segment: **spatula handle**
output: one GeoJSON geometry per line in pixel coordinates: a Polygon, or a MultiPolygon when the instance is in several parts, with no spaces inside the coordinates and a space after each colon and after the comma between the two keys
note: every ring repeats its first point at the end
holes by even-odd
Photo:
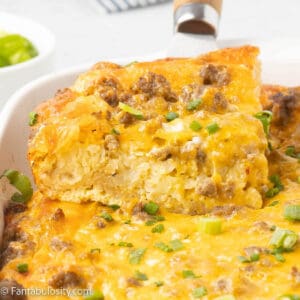
{"type": "Polygon", "coordinates": [[[222,0],[174,0],[174,25],[175,31],[180,32],[202,34],[217,35],[218,24],[221,12],[222,4],[222,0]]]}

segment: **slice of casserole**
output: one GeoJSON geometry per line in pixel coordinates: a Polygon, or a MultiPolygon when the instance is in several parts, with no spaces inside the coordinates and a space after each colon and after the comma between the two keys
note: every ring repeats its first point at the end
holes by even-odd
{"type": "Polygon", "coordinates": [[[218,204],[233,203],[258,208],[262,207],[262,195],[268,182],[267,161],[265,157],[267,143],[261,122],[252,115],[262,110],[259,99],[260,87],[260,68],[257,60],[258,48],[247,46],[241,48],[220,50],[194,59],[168,59],[151,62],[135,63],[125,66],[102,62],[78,78],[73,86],[57,93],[55,97],[37,107],[38,121],[33,128],[28,154],[37,187],[47,198],[73,202],[98,201],[104,204],[118,204],[130,211],[138,201],[146,202],[153,201],[173,212],[203,214],[218,204]]]}

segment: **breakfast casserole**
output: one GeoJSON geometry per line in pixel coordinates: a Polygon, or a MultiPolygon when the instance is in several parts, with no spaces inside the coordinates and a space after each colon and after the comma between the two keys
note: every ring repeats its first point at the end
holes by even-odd
{"type": "Polygon", "coordinates": [[[29,141],[28,157],[37,188],[32,197],[27,181],[18,184],[16,178],[24,178],[14,170],[7,170],[3,175],[22,192],[14,196],[5,209],[5,227],[1,250],[0,288],[6,288],[12,293],[0,299],[82,299],[86,300],[133,299],[139,300],[164,299],[243,300],[300,300],[300,245],[299,240],[300,222],[300,88],[261,85],[257,48],[246,46],[216,51],[194,59],[169,59],[121,66],[109,63],[99,63],[77,79],[73,86],[57,93],[54,98],[43,103],[30,115],[31,135],[29,141]],[[16,295],[11,291],[24,288],[57,291],[65,289],[73,294],[40,296],[29,294],[16,295]],[[78,295],[79,290],[89,290],[86,295],[78,295]]]}
{"type": "Polygon", "coordinates": [[[123,67],[108,63],[99,63],[91,70],[79,77],[71,88],[60,92],[51,100],[37,108],[38,122],[34,127],[29,146],[29,159],[38,190],[47,198],[74,202],[95,201],[105,204],[117,204],[130,210],[139,202],[153,201],[172,212],[194,214],[202,214],[216,205],[232,203],[258,208],[262,207],[262,195],[268,187],[268,173],[266,156],[267,140],[261,123],[254,115],[262,110],[259,100],[259,65],[256,59],[258,51],[254,46],[236,49],[222,50],[194,59],[169,59],[147,63],[136,63],[123,67]]]}

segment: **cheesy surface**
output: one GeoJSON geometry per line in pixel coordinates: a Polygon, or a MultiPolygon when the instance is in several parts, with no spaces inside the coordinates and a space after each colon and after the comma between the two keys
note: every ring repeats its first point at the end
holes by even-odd
{"type": "MultiPolygon", "coordinates": [[[[56,299],[113,300],[132,299],[136,300],[165,299],[242,300],[297,300],[300,296],[300,222],[287,220],[283,215],[287,205],[300,205],[300,132],[299,128],[300,112],[300,89],[269,86],[262,87],[259,103],[253,102],[247,107],[248,98],[235,111],[213,112],[209,106],[194,113],[176,108],[182,117],[163,123],[160,128],[155,128],[155,136],[170,141],[181,140],[190,142],[188,156],[183,151],[164,160],[156,160],[152,157],[146,156],[153,172],[153,179],[161,184],[161,190],[152,191],[153,202],[140,196],[131,201],[125,188],[120,191],[129,202],[118,201],[122,198],[112,186],[117,182],[105,182],[115,192],[104,199],[79,203],[83,198],[73,198],[69,201],[60,201],[49,196],[51,188],[56,196],[59,190],[67,197],[65,177],[46,188],[46,180],[42,171],[49,164],[47,151],[60,153],[59,159],[52,166],[54,174],[59,164],[76,166],[76,156],[81,163],[81,171],[86,168],[90,161],[80,161],[77,151],[72,157],[72,143],[64,135],[59,142],[45,139],[54,137],[53,132],[70,135],[75,132],[63,131],[65,124],[69,129],[73,119],[87,125],[87,132],[76,132],[87,140],[83,147],[94,146],[96,138],[88,134],[90,127],[88,121],[92,106],[100,104],[95,95],[74,97],[74,91],[86,90],[85,83],[98,74],[92,71],[78,80],[72,90],[68,90],[62,97],[46,103],[39,109],[45,113],[38,116],[42,126],[36,125],[31,142],[29,158],[40,157],[33,165],[40,187],[28,204],[10,203],[5,212],[5,229],[1,252],[0,289],[9,287],[74,291],[87,288],[93,296],[21,296],[3,299],[56,299]],[[197,198],[199,204],[192,203],[189,193],[182,194],[175,187],[181,184],[193,185],[184,175],[192,170],[211,176],[218,187],[214,197],[197,198]],[[285,230],[297,237],[290,251],[280,251],[271,244],[276,230],[285,230]],[[209,164],[197,169],[192,158],[198,140],[209,164]],[[269,129],[264,131],[263,123],[252,115],[264,109],[272,112],[273,118],[269,129]],[[213,235],[204,231],[200,224],[209,218],[221,222],[221,229],[213,235]],[[187,127],[195,118],[198,112],[197,119],[204,126],[196,133],[187,127]],[[176,183],[170,181],[169,177],[176,163],[180,171],[176,183]],[[221,127],[212,136],[205,129],[212,121],[221,127]],[[167,201],[159,196],[167,193],[170,185],[173,198],[167,201]],[[275,183],[268,180],[272,176],[277,178],[275,183]]],[[[110,153],[111,169],[115,158],[128,160],[128,153],[151,153],[153,147],[152,140],[137,135],[145,124],[137,121],[126,128],[120,127],[118,155],[110,153]]],[[[137,155],[130,163],[139,166],[144,163],[137,155]]],[[[131,172],[128,190],[134,183],[135,174],[131,172]]],[[[102,101],[100,106],[108,107],[102,101]]],[[[97,161],[92,162],[98,169],[97,161]]]]}
{"type": "Polygon", "coordinates": [[[44,196],[53,199],[76,202],[98,201],[104,204],[118,204],[130,211],[137,202],[155,201],[169,211],[193,214],[203,214],[216,205],[231,203],[242,204],[257,208],[262,206],[262,195],[268,187],[267,161],[265,157],[267,143],[261,122],[252,115],[262,110],[259,100],[259,65],[256,59],[258,49],[248,46],[242,48],[221,50],[195,59],[169,59],[146,63],[135,63],[124,67],[107,63],[100,63],[91,70],[80,76],[71,88],[60,93],[53,99],[42,104],[38,109],[38,117],[29,146],[29,158],[37,186],[44,196]]]}

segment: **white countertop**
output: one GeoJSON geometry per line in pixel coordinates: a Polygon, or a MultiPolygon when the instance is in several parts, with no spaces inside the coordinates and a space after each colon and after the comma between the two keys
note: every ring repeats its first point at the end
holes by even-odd
{"type": "MultiPolygon", "coordinates": [[[[112,14],[108,14],[102,9],[97,7],[94,0],[0,0],[0,10],[29,17],[41,23],[53,31],[57,38],[56,69],[59,69],[84,63],[119,57],[129,57],[149,55],[167,49],[172,37],[172,2],[147,8],[112,14]]],[[[222,17],[219,34],[221,38],[263,38],[286,37],[300,38],[300,0],[281,1],[277,0],[224,0],[222,17]]]]}

